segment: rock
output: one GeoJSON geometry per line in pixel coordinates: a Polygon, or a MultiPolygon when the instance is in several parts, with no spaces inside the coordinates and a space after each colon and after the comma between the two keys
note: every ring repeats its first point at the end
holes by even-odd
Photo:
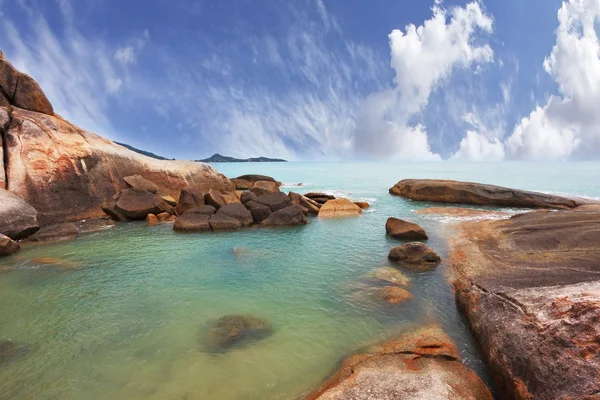
{"type": "Polygon", "coordinates": [[[280,191],[279,186],[277,182],[267,181],[259,181],[254,184],[250,190],[259,196],[269,193],[281,192],[280,191]]]}
{"type": "Polygon", "coordinates": [[[220,318],[212,324],[204,338],[203,343],[210,351],[217,352],[229,350],[234,347],[246,344],[252,341],[262,340],[272,335],[273,331],[272,325],[266,320],[252,316],[238,315],[229,315],[220,318]]]}
{"type": "MultiPolygon", "coordinates": [[[[11,120],[11,117],[7,108],[2,108],[2,93],[0,90],[0,140],[3,140],[5,133],[9,128],[11,120]]],[[[0,162],[0,189],[6,189],[6,179],[7,179],[4,162],[4,146],[3,143],[0,147],[0,160],[3,162],[0,162]]]]}
{"type": "Polygon", "coordinates": [[[210,190],[204,197],[205,203],[214,207],[217,209],[227,204],[240,203],[239,199],[234,192],[218,192],[214,190],[210,190]]]}
{"type": "Polygon", "coordinates": [[[4,56],[0,51],[0,93],[4,94],[5,103],[28,110],[46,114],[53,115],[53,107],[36,81],[28,75],[18,71],[12,65],[4,56]]]}
{"type": "Polygon", "coordinates": [[[269,207],[251,200],[245,203],[246,208],[252,213],[253,219],[255,223],[260,223],[268,217],[273,213],[269,207]]]}
{"type": "Polygon", "coordinates": [[[28,354],[31,350],[31,346],[24,345],[8,340],[0,340],[0,367],[13,361],[24,355],[28,354]]]}
{"type": "Polygon", "coordinates": [[[15,253],[19,251],[20,249],[20,245],[16,242],[11,239],[7,236],[0,234],[0,256],[7,256],[15,253]]]}
{"type": "Polygon", "coordinates": [[[79,235],[78,229],[74,223],[58,223],[44,226],[29,238],[30,241],[38,242],[61,241],[72,240],[76,239],[79,235]]]}
{"type": "Polygon", "coordinates": [[[150,181],[144,178],[140,175],[134,175],[128,176],[123,178],[126,184],[131,188],[144,190],[152,193],[156,194],[158,190],[158,186],[150,181]]]}
{"type": "Polygon", "coordinates": [[[369,273],[365,277],[366,279],[371,280],[394,284],[400,286],[407,286],[409,282],[409,278],[407,277],[401,272],[395,268],[383,266],[376,270],[369,273]]]}
{"type": "Polygon", "coordinates": [[[470,222],[462,224],[459,234],[452,243],[451,260],[458,304],[466,316],[471,329],[495,379],[501,399],[594,399],[600,391],[600,210],[583,211],[535,212],[519,215],[507,220],[470,222]]]}
{"type": "Polygon", "coordinates": [[[161,198],[169,205],[173,207],[176,207],[178,203],[172,196],[168,195],[162,195],[161,198]]]}
{"type": "Polygon", "coordinates": [[[257,203],[264,205],[270,208],[273,212],[289,207],[292,203],[288,196],[281,192],[274,193],[270,193],[259,196],[256,200],[257,203]]]}
{"type": "Polygon", "coordinates": [[[267,227],[290,226],[305,224],[307,223],[306,217],[299,206],[296,205],[292,205],[282,209],[274,212],[267,218],[261,222],[261,227],[267,227]]]}
{"type": "Polygon", "coordinates": [[[315,391],[307,396],[305,400],[393,400],[397,399],[408,400],[434,399],[439,400],[493,400],[489,390],[474,371],[465,366],[460,359],[455,344],[438,326],[431,326],[405,334],[396,339],[380,345],[368,348],[345,359],[341,366],[340,370],[315,391]]]}
{"type": "Polygon", "coordinates": [[[311,199],[320,198],[324,198],[328,200],[332,200],[336,199],[335,196],[319,192],[310,192],[305,194],[304,195],[304,196],[311,199]]]}
{"type": "Polygon", "coordinates": [[[216,209],[215,207],[208,205],[204,205],[188,210],[186,213],[204,214],[209,216],[215,214],[217,210],[216,209]]]}
{"type": "Polygon", "coordinates": [[[171,214],[167,212],[162,212],[164,213],[160,213],[157,215],[156,216],[158,220],[158,221],[162,222],[167,221],[170,219],[171,219],[172,215],[171,214]]]}
{"type": "Polygon", "coordinates": [[[292,203],[305,208],[308,210],[308,214],[317,215],[321,206],[320,204],[298,193],[290,192],[288,196],[292,203]]]}
{"type": "Polygon", "coordinates": [[[576,207],[574,210],[577,211],[600,211],[600,204],[587,204],[589,205],[584,205],[576,207]]]}
{"type": "Polygon", "coordinates": [[[117,208],[116,204],[118,203],[115,201],[111,201],[109,202],[104,204],[101,208],[112,220],[124,222],[129,220],[121,210],[117,208]]]}
{"type": "Polygon", "coordinates": [[[268,181],[275,182],[277,181],[273,178],[268,176],[262,175],[252,174],[250,174],[246,175],[240,176],[234,179],[240,180],[244,180],[252,183],[253,184],[259,181],[268,181]]]}
{"type": "Polygon", "coordinates": [[[76,221],[75,225],[79,234],[83,234],[96,232],[104,230],[112,227],[116,224],[113,220],[106,218],[95,218],[90,220],[76,221]]]}
{"type": "Polygon", "coordinates": [[[213,231],[234,230],[240,229],[242,225],[238,219],[222,214],[215,214],[210,217],[210,226],[213,231]]]}
{"type": "Polygon", "coordinates": [[[417,270],[428,270],[436,268],[441,261],[440,257],[428,246],[420,242],[411,242],[392,248],[389,254],[388,258],[404,267],[417,270]]]}
{"type": "Polygon", "coordinates": [[[355,204],[349,200],[344,198],[339,198],[341,199],[330,200],[325,203],[320,209],[318,215],[319,218],[333,218],[344,217],[357,216],[361,214],[362,210],[355,204]]]}
{"type": "Polygon", "coordinates": [[[588,201],[581,199],[574,199],[534,192],[511,189],[493,185],[447,180],[431,180],[427,179],[419,180],[410,179],[401,181],[389,190],[391,194],[414,200],[435,202],[468,204],[494,206],[509,207],[568,209],[589,203],[588,201]]]}
{"type": "Polygon", "coordinates": [[[189,212],[181,216],[177,217],[173,226],[173,230],[180,232],[208,232],[212,230],[209,222],[211,217],[212,216],[204,214],[196,213],[191,213],[189,212]]]}
{"type": "Polygon", "coordinates": [[[189,210],[197,207],[205,205],[204,194],[201,192],[196,192],[190,189],[182,189],[179,195],[176,207],[176,214],[180,216],[184,214],[189,210]]]}
{"type": "Polygon", "coordinates": [[[429,215],[449,217],[466,220],[481,219],[502,219],[510,217],[510,213],[502,211],[477,209],[454,207],[430,207],[418,210],[414,213],[421,215],[429,215]]]}
{"type": "Polygon", "coordinates": [[[370,206],[368,202],[364,201],[355,201],[357,202],[353,202],[362,209],[368,209],[370,206]]]}
{"type": "Polygon", "coordinates": [[[394,238],[398,239],[413,240],[427,240],[428,236],[422,227],[415,223],[410,222],[402,220],[397,218],[392,217],[387,220],[386,225],[386,230],[387,234],[394,238]]]}
{"type": "Polygon", "coordinates": [[[244,191],[240,197],[240,200],[242,204],[246,204],[249,201],[255,201],[259,198],[258,197],[255,193],[249,191],[244,191]]]}
{"type": "Polygon", "coordinates": [[[144,190],[131,188],[133,189],[124,189],[121,193],[117,201],[116,206],[117,210],[121,212],[124,216],[131,220],[144,220],[148,214],[158,214],[162,212],[169,212],[171,208],[160,196],[144,190]]]}
{"type": "Polygon", "coordinates": [[[229,204],[223,206],[218,210],[216,214],[219,215],[223,214],[236,219],[240,222],[242,226],[247,226],[251,225],[254,221],[252,213],[245,206],[240,203],[235,203],[229,204]]]}
{"type": "Polygon", "coordinates": [[[240,204],[241,202],[240,200],[240,196],[238,196],[236,191],[232,191],[234,192],[221,192],[221,195],[226,204],[240,204]]]}
{"type": "Polygon", "coordinates": [[[244,179],[234,178],[236,179],[232,179],[232,182],[235,186],[236,190],[250,190],[252,187],[254,183],[244,179]]]}
{"type": "Polygon", "coordinates": [[[14,240],[20,240],[25,238],[36,232],[40,228],[37,217],[38,213],[32,206],[12,193],[4,189],[0,189],[0,233],[9,237],[14,240]]]}
{"type": "Polygon", "coordinates": [[[413,298],[411,293],[405,289],[397,286],[388,286],[381,288],[380,293],[381,298],[390,304],[398,304],[413,298]]]}
{"type": "Polygon", "coordinates": [[[153,214],[149,214],[146,216],[146,220],[149,226],[154,226],[158,225],[158,221],[159,223],[157,216],[153,214]]]}
{"type": "Polygon", "coordinates": [[[80,263],[75,263],[67,260],[50,257],[38,257],[40,258],[35,258],[31,260],[32,263],[44,266],[51,266],[59,269],[66,270],[73,270],[82,268],[84,266],[80,263]]]}

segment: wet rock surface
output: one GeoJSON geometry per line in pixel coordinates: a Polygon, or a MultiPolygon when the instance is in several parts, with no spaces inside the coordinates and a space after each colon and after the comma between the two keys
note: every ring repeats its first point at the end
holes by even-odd
{"type": "Polygon", "coordinates": [[[19,244],[8,237],[4,235],[0,234],[0,256],[7,256],[15,253],[19,251],[20,250],[20,246],[19,244]]]}
{"type": "Polygon", "coordinates": [[[264,319],[258,317],[243,315],[229,315],[220,318],[211,324],[207,332],[202,332],[201,345],[211,352],[220,352],[227,351],[240,346],[247,345],[253,342],[266,339],[273,334],[273,328],[270,322],[264,319]]]}
{"type": "Polygon", "coordinates": [[[173,226],[173,230],[180,232],[210,232],[212,229],[210,223],[209,223],[211,216],[206,214],[188,212],[181,216],[176,219],[173,226]]]}
{"type": "Polygon", "coordinates": [[[349,200],[344,198],[338,198],[340,199],[329,200],[324,204],[321,207],[318,214],[318,218],[332,218],[349,217],[358,216],[363,213],[359,206],[358,206],[349,200]]]}
{"type": "Polygon", "coordinates": [[[231,231],[240,229],[242,226],[241,222],[237,219],[223,214],[216,214],[211,216],[209,221],[211,229],[214,231],[231,231]]]}
{"type": "Polygon", "coordinates": [[[418,224],[396,218],[392,217],[387,220],[386,225],[386,231],[388,235],[392,237],[397,239],[414,240],[427,240],[428,236],[423,228],[418,224]]]}
{"type": "Polygon", "coordinates": [[[79,235],[77,227],[74,223],[58,223],[44,226],[28,239],[29,240],[35,242],[40,242],[63,241],[76,239],[79,235]]]}
{"type": "Polygon", "coordinates": [[[461,225],[460,234],[453,243],[452,262],[458,304],[464,312],[490,368],[502,396],[511,399],[594,399],[600,392],[600,211],[591,209],[586,211],[534,212],[515,216],[507,220],[498,221],[468,222],[461,225]]]}
{"type": "Polygon", "coordinates": [[[38,212],[30,205],[12,193],[4,189],[0,189],[0,233],[9,237],[14,240],[24,239],[37,231],[40,226],[37,218],[38,212]]]}
{"type": "Polygon", "coordinates": [[[388,256],[389,259],[403,267],[418,271],[422,271],[434,269],[438,266],[442,259],[428,246],[420,242],[411,242],[392,248],[388,256]]]}

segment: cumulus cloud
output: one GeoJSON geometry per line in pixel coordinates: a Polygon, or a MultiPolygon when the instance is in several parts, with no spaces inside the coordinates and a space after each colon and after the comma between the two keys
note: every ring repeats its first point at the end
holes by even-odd
{"type": "Polygon", "coordinates": [[[527,117],[523,118],[506,141],[506,152],[510,158],[541,160],[597,157],[600,146],[600,114],[597,109],[600,102],[600,47],[596,27],[600,19],[600,3],[596,0],[570,0],[563,3],[558,13],[559,26],[556,35],[556,43],[550,55],[544,62],[544,69],[557,83],[559,95],[550,97],[544,106],[539,106],[527,117]]]}
{"type": "Polygon", "coordinates": [[[437,0],[433,8],[433,16],[421,26],[409,25],[403,31],[395,30],[389,35],[391,54],[391,65],[395,73],[393,87],[369,96],[361,106],[357,121],[355,150],[368,156],[434,160],[441,157],[431,152],[424,123],[411,123],[426,107],[433,90],[447,80],[455,69],[475,67],[493,60],[493,51],[488,44],[476,45],[476,38],[481,33],[492,33],[493,20],[483,11],[480,2],[472,2],[463,7],[456,7],[450,10],[445,10],[437,0]]]}
{"type": "Polygon", "coordinates": [[[459,149],[451,158],[456,160],[473,161],[500,161],[504,159],[504,146],[498,138],[490,139],[481,134],[471,130],[469,130],[464,138],[461,140],[459,149]]]}

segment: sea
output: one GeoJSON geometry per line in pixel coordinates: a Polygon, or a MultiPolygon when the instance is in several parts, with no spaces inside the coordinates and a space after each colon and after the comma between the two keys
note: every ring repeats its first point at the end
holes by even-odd
{"type": "MultiPolygon", "coordinates": [[[[212,164],[229,178],[249,173],[269,175],[284,183],[282,190],[302,193],[317,191],[368,203],[372,206],[359,217],[336,219],[311,218],[306,226],[277,229],[248,228],[237,232],[184,234],[173,232],[171,223],[150,227],[144,222],[126,223],[67,242],[40,245],[24,244],[21,253],[0,259],[0,342],[11,341],[14,355],[0,355],[0,399],[181,399],[266,400],[302,398],[336,370],[343,358],[359,349],[424,325],[439,324],[456,343],[464,363],[475,370],[493,389],[489,374],[461,313],[457,310],[448,262],[448,243],[455,234],[455,218],[414,213],[433,204],[389,196],[388,189],[403,178],[443,178],[494,184],[522,189],[600,199],[600,163],[527,164],[523,163],[289,163],[212,164]],[[410,280],[408,287],[414,298],[392,306],[364,294],[369,274],[388,264],[388,250],[402,242],[386,237],[385,221],[392,216],[420,223],[430,235],[428,243],[444,260],[433,272],[402,271],[410,280]],[[270,322],[272,335],[217,353],[206,346],[207,333],[214,322],[226,315],[248,315],[270,322]]],[[[527,210],[506,209],[511,215],[527,210]]]]}

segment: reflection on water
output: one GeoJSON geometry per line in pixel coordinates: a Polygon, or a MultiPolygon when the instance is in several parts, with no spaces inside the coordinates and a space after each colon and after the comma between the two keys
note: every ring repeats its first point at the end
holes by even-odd
{"type": "MultiPolygon", "coordinates": [[[[460,168],[425,166],[422,171],[394,172],[387,166],[339,165],[335,177],[322,175],[323,165],[283,165],[221,166],[230,177],[246,172],[267,173],[287,182],[314,182],[300,190],[338,190],[357,200],[368,198],[376,205],[359,218],[339,220],[313,220],[305,227],[272,230],[252,229],[231,233],[199,234],[176,234],[169,225],[149,227],[142,223],[125,224],[66,243],[24,247],[22,252],[0,262],[0,398],[115,399],[296,399],[324,379],[347,353],[372,341],[379,340],[423,322],[439,321],[456,341],[467,364],[482,374],[483,368],[455,306],[452,289],[447,282],[448,266],[444,263],[435,270],[426,272],[402,271],[408,282],[401,283],[414,297],[393,306],[371,296],[356,296],[365,285],[373,285],[373,271],[387,264],[387,251],[399,243],[385,236],[384,224],[388,216],[405,217],[422,224],[431,237],[428,244],[444,258],[447,254],[445,236],[453,235],[450,227],[439,220],[417,215],[412,210],[428,206],[388,196],[387,189],[400,178],[422,176],[463,178],[468,173],[460,168]],[[226,351],[212,351],[204,341],[218,319],[233,315],[253,317],[269,324],[270,334],[241,341],[226,351]]],[[[471,179],[506,184],[484,168],[471,179]]],[[[546,186],[523,188],[571,191],[578,188],[546,186]]],[[[236,325],[228,331],[247,329],[236,325]]],[[[586,186],[587,178],[578,182],[586,186]]]]}

